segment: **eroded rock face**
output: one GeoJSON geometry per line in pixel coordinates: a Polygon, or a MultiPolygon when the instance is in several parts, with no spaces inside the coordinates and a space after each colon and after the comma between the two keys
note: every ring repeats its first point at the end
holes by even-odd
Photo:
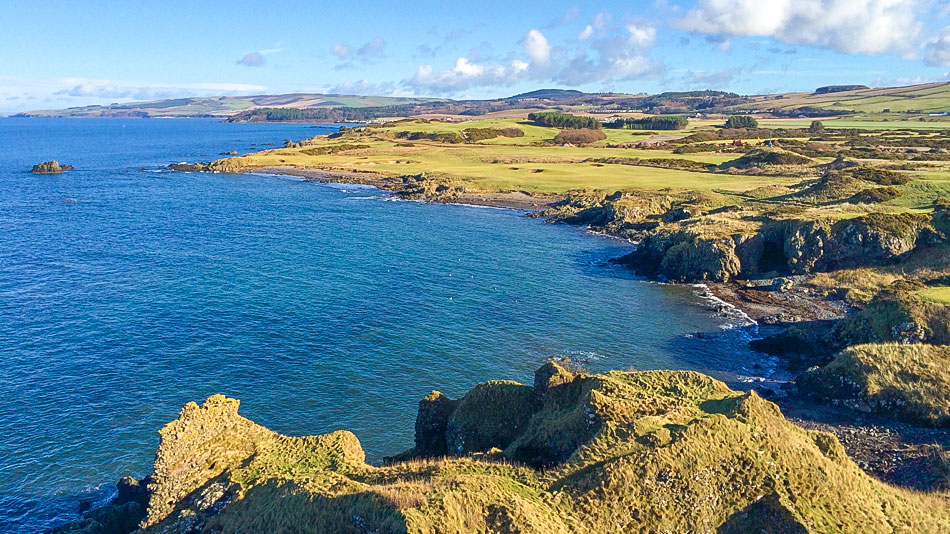
{"type": "Polygon", "coordinates": [[[416,454],[427,456],[443,456],[447,454],[446,437],[446,430],[450,416],[457,406],[459,402],[449,398],[440,392],[434,391],[419,402],[418,411],[415,426],[415,450],[416,454]]]}
{"type": "Polygon", "coordinates": [[[804,274],[849,268],[886,265],[898,261],[914,250],[921,243],[934,243],[940,238],[927,215],[878,213],[831,224],[819,221],[786,221],[768,225],[756,234],[737,234],[727,237],[705,236],[686,231],[662,231],[649,234],[642,239],[635,251],[614,261],[633,267],[640,275],[661,276],[673,281],[690,282],[703,281],[722,282],[759,273],[804,274]]]}
{"type": "Polygon", "coordinates": [[[461,455],[477,452],[486,452],[494,448],[505,449],[522,431],[539,407],[533,388],[512,382],[504,381],[492,381],[477,386],[458,401],[458,405],[449,418],[446,427],[446,444],[449,454],[461,455]]]}
{"type": "Polygon", "coordinates": [[[62,164],[55,160],[45,162],[34,165],[30,172],[33,174],[59,174],[65,171],[73,169],[73,165],[62,164]]]}
{"type": "Polygon", "coordinates": [[[660,270],[668,279],[678,281],[727,281],[736,277],[741,272],[741,265],[735,253],[735,242],[729,238],[715,239],[701,239],[697,238],[680,241],[668,249],[660,265],[660,270]]]}
{"type": "Polygon", "coordinates": [[[261,443],[274,436],[272,432],[238,415],[239,401],[220,395],[214,395],[206,400],[200,407],[192,401],[182,408],[178,419],[159,430],[160,442],[156,455],[153,474],[148,485],[149,492],[148,513],[143,525],[148,526],[158,522],[171,512],[179,501],[227,469],[236,466],[257,452],[261,443]]]}
{"type": "Polygon", "coordinates": [[[784,252],[788,262],[788,271],[794,274],[803,274],[866,266],[886,265],[901,258],[913,250],[921,238],[937,237],[933,234],[930,217],[925,215],[877,213],[853,219],[842,220],[832,225],[811,221],[791,221],[785,224],[784,252]]]}
{"type": "Polygon", "coordinates": [[[542,401],[550,388],[569,383],[573,380],[575,375],[556,362],[548,362],[535,372],[533,385],[535,393],[539,401],[542,401]]]}
{"type": "Polygon", "coordinates": [[[618,263],[631,266],[640,274],[648,276],[662,276],[670,280],[684,282],[707,281],[723,282],[733,279],[742,272],[742,265],[736,253],[736,241],[732,238],[704,238],[688,232],[677,232],[669,234],[651,234],[642,240],[635,251],[617,260],[618,263]]]}

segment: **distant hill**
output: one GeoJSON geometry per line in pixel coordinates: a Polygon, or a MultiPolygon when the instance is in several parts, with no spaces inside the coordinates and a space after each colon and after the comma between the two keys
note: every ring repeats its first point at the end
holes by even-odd
{"type": "Polygon", "coordinates": [[[180,118],[201,118],[228,117],[244,111],[262,108],[281,108],[302,109],[343,107],[358,108],[402,105],[441,101],[440,99],[373,96],[359,96],[332,94],[304,93],[295,94],[213,97],[198,97],[142,102],[118,103],[105,106],[96,105],[70,108],[58,110],[41,110],[19,113],[14,117],[52,117],[85,118],[108,117],[161,118],[169,117],[180,118]]]}
{"type": "Polygon", "coordinates": [[[509,100],[526,99],[562,100],[580,97],[584,96],[586,93],[580,91],[574,90],[548,89],[543,89],[519,94],[509,97],[509,100]]]}
{"type": "Polygon", "coordinates": [[[739,106],[760,111],[774,111],[780,113],[792,113],[803,110],[822,110],[833,113],[901,113],[918,114],[950,111],[950,83],[930,83],[903,87],[881,88],[869,88],[862,86],[831,86],[819,89],[814,92],[790,93],[784,94],[752,97],[750,101],[739,106]]]}
{"type": "Polygon", "coordinates": [[[950,83],[932,83],[911,86],[888,88],[869,88],[859,85],[826,86],[810,92],[749,96],[714,90],[675,92],[656,94],[587,93],[575,90],[542,89],[497,99],[462,100],[305,93],[271,95],[187,98],[24,112],[13,116],[26,117],[48,117],[225,118],[233,122],[330,121],[365,121],[380,118],[420,116],[430,118],[454,116],[478,116],[509,112],[519,113],[548,109],[570,112],[592,112],[608,114],[636,111],[651,114],[704,114],[767,113],[779,117],[817,116],[891,113],[915,115],[950,111],[950,83]]]}

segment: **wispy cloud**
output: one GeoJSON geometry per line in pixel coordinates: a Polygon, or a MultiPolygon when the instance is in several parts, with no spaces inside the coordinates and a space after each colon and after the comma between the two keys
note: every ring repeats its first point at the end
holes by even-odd
{"type": "Polygon", "coordinates": [[[377,36],[366,43],[357,48],[342,42],[337,42],[333,44],[330,51],[341,62],[336,65],[335,69],[338,70],[348,69],[356,66],[354,60],[366,64],[385,57],[385,50],[386,42],[381,37],[377,36]]]}
{"type": "Polygon", "coordinates": [[[264,55],[259,52],[252,52],[247,54],[241,59],[237,63],[245,66],[256,67],[263,66],[266,62],[264,55]]]}
{"type": "Polygon", "coordinates": [[[283,48],[273,48],[269,49],[265,49],[248,53],[241,59],[237,61],[237,64],[250,67],[260,67],[266,64],[266,56],[272,54],[278,53],[283,51],[283,48]]]}
{"type": "Polygon", "coordinates": [[[105,99],[151,100],[194,96],[229,95],[259,93],[267,91],[265,86],[239,83],[210,83],[172,84],[74,78],[65,78],[51,84],[60,85],[59,89],[52,91],[51,95],[61,97],[75,97],[105,99]]]}
{"type": "Polygon", "coordinates": [[[571,7],[563,13],[563,15],[552,20],[543,26],[544,29],[549,29],[567,25],[573,23],[579,18],[580,12],[580,7],[575,5],[571,7]]]}

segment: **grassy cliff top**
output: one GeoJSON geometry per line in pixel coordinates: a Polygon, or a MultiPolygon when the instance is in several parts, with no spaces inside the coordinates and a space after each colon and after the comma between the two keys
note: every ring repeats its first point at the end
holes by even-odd
{"type": "Polygon", "coordinates": [[[950,507],[936,496],[899,490],[870,478],[853,463],[833,435],[801,429],[787,422],[775,405],[754,395],[732,391],[720,382],[695,372],[613,372],[597,375],[570,372],[552,363],[537,371],[534,387],[508,382],[488,382],[455,401],[434,392],[420,403],[416,447],[383,466],[366,465],[357,437],[348,432],[297,438],[278,435],[237,415],[238,401],[220,396],[184,408],[179,419],[162,430],[143,528],[145,532],[360,532],[434,533],[439,532],[789,532],[936,533],[950,530],[950,507]],[[446,447],[433,457],[426,448],[446,447]]]}

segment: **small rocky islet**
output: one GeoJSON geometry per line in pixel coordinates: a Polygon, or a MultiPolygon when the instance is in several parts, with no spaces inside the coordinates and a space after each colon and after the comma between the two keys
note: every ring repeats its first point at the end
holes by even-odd
{"type": "Polygon", "coordinates": [[[40,163],[33,166],[30,172],[32,174],[60,174],[66,171],[73,170],[74,166],[67,164],[61,164],[55,160],[52,160],[40,163]]]}
{"type": "Polygon", "coordinates": [[[153,473],[140,482],[123,478],[116,501],[52,532],[101,534],[282,532],[403,533],[467,532],[520,533],[585,532],[808,533],[812,532],[933,533],[950,531],[950,507],[937,496],[896,489],[864,474],[833,435],[788,423],[776,405],[751,392],[736,392],[714,379],[692,371],[636,371],[589,374],[551,362],[538,369],[532,387],[504,380],[480,384],[457,400],[434,391],[419,403],[414,447],[377,465],[368,465],[357,437],[348,431],[305,437],[281,436],[238,415],[239,401],[216,394],[200,405],[187,403],[176,420],[162,428],[153,473]]]}

